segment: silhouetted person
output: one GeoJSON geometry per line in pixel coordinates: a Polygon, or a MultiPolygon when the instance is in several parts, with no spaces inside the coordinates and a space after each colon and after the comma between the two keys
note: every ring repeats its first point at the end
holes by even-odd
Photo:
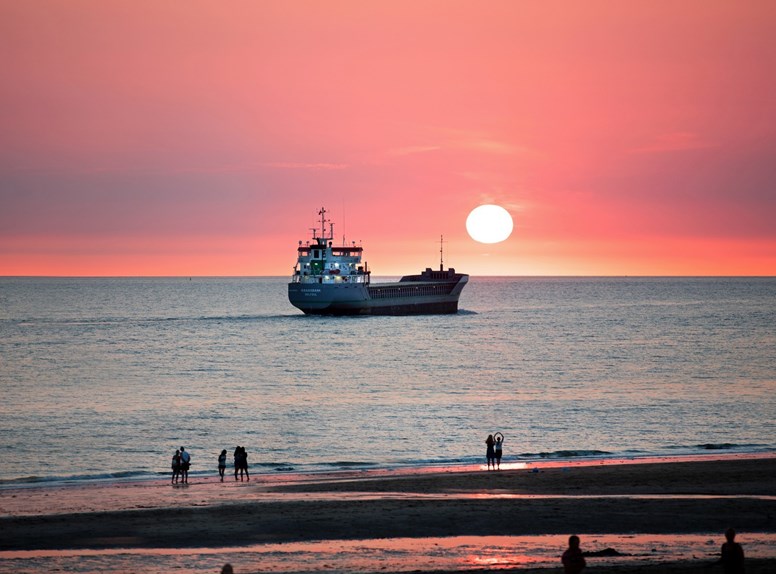
{"type": "Polygon", "coordinates": [[[171,483],[177,483],[179,478],[180,474],[181,463],[180,450],[176,450],[176,451],[172,458],[171,465],[172,474],[171,483]]]}
{"type": "Polygon", "coordinates": [[[720,562],[723,567],[724,574],[744,574],[745,570],[744,565],[744,551],[740,544],[735,542],[736,531],[730,527],[725,533],[726,541],[721,548],[721,555],[720,562]]]}
{"type": "Polygon", "coordinates": [[[246,450],[244,446],[241,449],[241,478],[243,470],[246,476],[246,480],[249,481],[250,479],[248,468],[248,455],[246,450]]]}
{"type": "Polygon", "coordinates": [[[185,451],[184,447],[180,447],[180,458],[181,462],[180,466],[181,476],[182,482],[188,484],[188,473],[190,466],[190,462],[191,458],[189,452],[185,451]]]}
{"type": "Polygon", "coordinates": [[[500,469],[500,464],[502,456],[503,439],[503,435],[500,433],[496,433],[496,437],[494,447],[495,463],[498,469],[500,469]]]}
{"type": "Polygon", "coordinates": [[[492,465],[495,470],[495,459],[494,444],[493,434],[487,436],[486,442],[486,449],[487,467],[489,471],[492,465]]]}
{"type": "Polygon", "coordinates": [[[248,472],[247,453],[245,447],[237,446],[234,452],[235,481],[236,480],[239,472],[241,482],[243,480],[243,476],[246,475],[249,482],[250,478],[248,472]]]}
{"type": "Polygon", "coordinates": [[[223,567],[221,571],[221,574],[234,574],[233,568],[230,563],[226,563],[223,567]]]}
{"type": "Polygon", "coordinates": [[[586,562],[580,548],[580,540],[578,536],[574,535],[569,537],[569,547],[562,555],[561,559],[564,569],[565,574],[579,574],[586,566],[586,562]]]}
{"type": "Polygon", "coordinates": [[[241,466],[241,447],[238,445],[235,449],[233,454],[234,462],[234,476],[236,482],[238,479],[238,474],[240,470],[241,466]]]}
{"type": "Polygon", "coordinates": [[[225,473],[227,452],[226,449],[223,449],[218,458],[218,470],[221,482],[223,482],[225,473]]]}

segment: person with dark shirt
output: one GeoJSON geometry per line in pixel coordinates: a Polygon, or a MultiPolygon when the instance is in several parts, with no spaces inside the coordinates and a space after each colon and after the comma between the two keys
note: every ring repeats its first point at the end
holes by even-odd
{"type": "Polygon", "coordinates": [[[489,471],[492,465],[495,470],[495,461],[494,442],[493,435],[488,435],[488,436],[485,442],[486,444],[486,449],[487,467],[489,471]]]}
{"type": "Polygon", "coordinates": [[[176,450],[176,451],[172,458],[171,466],[172,472],[172,476],[171,483],[177,483],[180,475],[180,467],[181,463],[180,450],[176,450]]]}
{"type": "Polygon", "coordinates": [[[248,471],[247,452],[245,447],[237,446],[234,452],[234,465],[235,471],[234,475],[236,481],[239,472],[240,477],[240,481],[243,481],[243,476],[247,476],[248,482],[250,479],[248,471]]]}
{"type": "Polygon", "coordinates": [[[729,528],[725,533],[726,541],[721,548],[721,555],[720,562],[723,567],[724,574],[745,574],[744,561],[744,551],[740,544],[735,542],[736,531],[732,528],[729,528]]]}
{"type": "Polygon", "coordinates": [[[235,449],[233,454],[234,462],[234,476],[236,482],[238,479],[238,474],[240,470],[241,466],[241,447],[238,445],[235,449]]]}
{"type": "Polygon", "coordinates": [[[580,548],[580,540],[578,536],[572,535],[569,539],[569,547],[563,554],[561,559],[564,569],[564,574],[579,574],[586,566],[586,562],[584,557],[580,548]]]}
{"type": "Polygon", "coordinates": [[[245,473],[247,482],[251,480],[250,479],[248,468],[248,455],[246,450],[244,446],[241,449],[241,471],[240,469],[241,481],[243,472],[245,473]]]}
{"type": "Polygon", "coordinates": [[[226,465],[226,461],[227,453],[226,449],[223,449],[218,458],[218,470],[221,482],[224,482],[224,477],[226,465]]]}

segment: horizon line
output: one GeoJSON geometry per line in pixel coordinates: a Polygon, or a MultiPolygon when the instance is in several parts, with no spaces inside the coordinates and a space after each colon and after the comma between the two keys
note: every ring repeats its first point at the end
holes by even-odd
{"type": "MultiPolygon", "coordinates": [[[[214,278],[274,278],[283,279],[290,276],[284,275],[141,275],[54,275],[43,274],[39,275],[0,275],[0,279],[31,279],[35,278],[44,279],[124,279],[143,278],[190,279],[197,278],[201,279],[214,278]]],[[[534,274],[512,275],[477,275],[469,274],[470,277],[489,278],[731,278],[774,279],[776,275],[718,275],[714,274],[706,275],[701,274],[675,275],[668,274],[664,275],[658,274],[654,275],[626,274],[598,275],[594,274],[586,275],[568,275],[558,274],[548,275],[534,274]]],[[[401,274],[380,274],[373,277],[401,277],[401,274]]]]}

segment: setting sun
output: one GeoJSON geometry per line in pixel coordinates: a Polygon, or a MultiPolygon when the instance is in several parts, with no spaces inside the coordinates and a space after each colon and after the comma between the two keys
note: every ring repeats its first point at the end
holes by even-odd
{"type": "Polygon", "coordinates": [[[513,228],[513,221],[508,211],[501,206],[488,204],[479,206],[471,211],[466,220],[466,229],[472,239],[479,242],[488,244],[501,242],[505,240],[511,235],[513,228]]]}

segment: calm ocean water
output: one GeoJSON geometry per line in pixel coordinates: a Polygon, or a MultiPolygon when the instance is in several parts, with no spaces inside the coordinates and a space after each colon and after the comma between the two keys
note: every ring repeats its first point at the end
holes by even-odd
{"type": "Polygon", "coordinates": [[[505,434],[505,460],[551,457],[668,455],[719,452],[776,451],[776,278],[473,278],[463,292],[457,316],[324,318],[303,316],[286,301],[286,278],[133,278],[107,279],[0,278],[0,480],[6,482],[166,474],[174,448],[184,444],[193,456],[192,472],[213,474],[219,450],[245,444],[254,472],[304,471],[483,462],[485,435],[499,430],[505,434]]]}

